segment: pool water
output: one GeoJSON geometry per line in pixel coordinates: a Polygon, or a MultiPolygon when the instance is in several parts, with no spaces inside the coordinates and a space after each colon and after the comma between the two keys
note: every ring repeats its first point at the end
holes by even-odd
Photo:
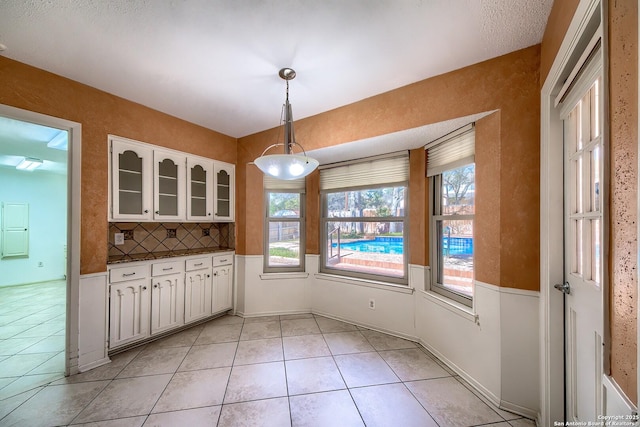
{"type": "MultiPolygon", "coordinates": [[[[359,240],[341,243],[340,248],[360,252],[364,252],[386,254],[403,254],[403,239],[396,237],[378,237],[372,240],[359,240]]],[[[473,239],[469,237],[443,237],[442,246],[446,255],[473,255],[473,239]]],[[[336,247],[337,243],[332,245],[336,247]]]]}
{"type": "Polygon", "coordinates": [[[385,237],[381,238],[376,238],[372,240],[360,240],[349,242],[341,243],[340,246],[343,249],[361,252],[388,254],[403,254],[403,242],[402,238],[392,238],[385,237]]]}

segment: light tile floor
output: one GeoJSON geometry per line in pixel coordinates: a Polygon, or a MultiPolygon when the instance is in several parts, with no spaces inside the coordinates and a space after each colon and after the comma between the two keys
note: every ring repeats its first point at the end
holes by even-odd
{"type": "Polygon", "coordinates": [[[499,427],[536,425],[531,421],[493,407],[473,392],[469,386],[425,350],[412,342],[323,317],[306,314],[242,319],[234,316],[225,316],[135,349],[113,356],[111,363],[87,372],[58,380],[20,395],[0,401],[0,426],[90,425],[95,426],[332,426],[466,426],[489,425],[499,427]]]}
{"type": "Polygon", "coordinates": [[[0,403],[10,397],[58,379],[64,375],[65,363],[64,359],[66,304],[66,280],[25,285],[0,287],[0,403]]]}

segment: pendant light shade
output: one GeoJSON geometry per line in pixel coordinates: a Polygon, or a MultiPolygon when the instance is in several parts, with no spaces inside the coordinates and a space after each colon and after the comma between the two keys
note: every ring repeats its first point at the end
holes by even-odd
{"type": "Polygon", "coordinates": [[[286,100],[284,106],[284,143],[279,143],[271,145],[263,152],[261,156],[254,160],[254,164],[264,173],[275,178],[285,180],[291,180],[305,177],[318,167],[319,163],[316,159],[308,157],[302,146],[295,141],[291,105],[289,102],[289,80],[292,80],[296,75],[295,71],[290,68],[284,68],[279,71],[279,76],[286,81],[286,100]],[[269,149],[279,146],[284,146],[284,154],[278,154],[264,155],[269,149]],[[303,154],[293,154],[292,151],[294,144],[302,149],[303,154]]]}

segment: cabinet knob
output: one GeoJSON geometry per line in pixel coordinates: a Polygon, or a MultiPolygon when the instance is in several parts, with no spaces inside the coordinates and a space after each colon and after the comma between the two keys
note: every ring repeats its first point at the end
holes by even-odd
{"type": "Polygon", "coordinates": [[[216,276],[218,275],[218,274],[217,272],[212,275],[216,276]]]}
{"type": "Polygon", "coordinates": [[[155,214],[159,214],[160,212],[159,211],[155,211],[155,214]]]}
{"type": "Polygon", "coordinates": [[[211,216],[211,213],[206,214],[209,216],[211,216]]]}
{"type": "Polygon", "coordinates": [[[158,284],[154,284],[154,288],[157,288],[158,286],[158,284]]]}
{"type": "Polygon", "coordinates": [[[145,286],[144,285],[142,289],[144,290],[147,290],[147,287],[145,286]]]}
{"type": "Polygon", "coordinates": [[[212,276],[208,274],[207,273],[206,277],[209,278],[212,276]]]}
{"type": "Polygon", "coordinates": [[[145,208],[144,213],[148,213],[149,212],[147,208],[146,210],[145,208]]]}

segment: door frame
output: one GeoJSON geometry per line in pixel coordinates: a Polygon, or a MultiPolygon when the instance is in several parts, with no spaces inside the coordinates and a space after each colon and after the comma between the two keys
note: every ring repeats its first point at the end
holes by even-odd
{"type": "Polygon", "coordinates": [[[81,164],[82,124],[6,105],[0,104],[0,116],[68,131],[67,193],[67,267],[66,290],[66,322],[65,345],[65,375],[73,374],[78,372],[79,338],[79,291],[80,269],[80,248],[81,164]]]}
{"type": "MultiPolygon", "coordinates": [[[[601,0],[580,0],[574,15],[542,88],[541,93],[540,216],[540,405],[539,425],[553,425],[554,421],[562,421],[564,417],[564,379],[563,294],[554,289],[554,284],[563,283],[564,277],[564,253],[563,240],[556,237],[563,235],[564,226],[563,213],[564,186],[556,184],[563,181],[563,144],[558,144],[563,138],[563,129],[559,114],[555,107],[555,98],[564,81],[573,68],[591,36],[594,24],[592,19],[600,13],[603,30],[603,51],[604,61],[603,68],[606,69],[608,56],[607,43],[606,10],[601,10],[601,0]]],[[[605,90],[604,113],[607,118],[608,95],[605,90]]],[[[605,72],[603,78],[605,88],[608,82],[605,72]]],[[[603,292],[607,295],[606,283],[603,283],[603,292]]],[[[609,303],[605,300],[605,316],[609,303]]],[[[602,133],[608,132],[606,122],[602,133]]],[[[604,175],[609,172],[605,167],[604,175]]]]}

